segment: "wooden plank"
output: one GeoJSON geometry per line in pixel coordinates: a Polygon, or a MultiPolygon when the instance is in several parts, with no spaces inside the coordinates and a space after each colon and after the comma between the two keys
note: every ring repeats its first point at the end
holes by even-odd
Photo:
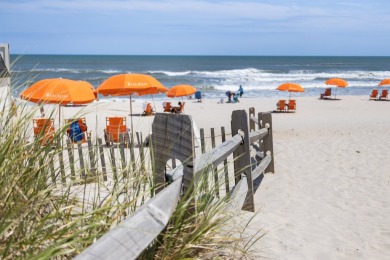
{"type": "Polygon", "coordinates": [[[124,134],[121,133],[119,136],[119,141],[120,141],[119,145],[119,149],[121,158],[122,172],[124,178],[127,178],[128,173],[126,165],[126,159],[124,150],[125,148],[125,139],[124,134]]]}
{"type": "Polygon", "coordinates": [[[89,154],[90,166],[90,170],[93,175],[94,176],[95,176],[97,172],[96,165],[96,161],[94,151],[94,149],[92,145],[91,137],[88,134],[87,136],[87,141],[89,154]]]}
{"type": "MultiPolygon", "coordinates": [[[[219,182],[218,171],[217,166],[219,165],[217,165],[213,167],[214,177],[215,193],[218,198],[220,197],[219,190],[219,182]]],[[[211,136],[212,148],[214,149],[216,145],[215,140],[215,133],[214,128],[211,128],[211,136]]]]}
{"type": "Polygon", "coordinates": [[[262,121],[263,127],[267,128],[268,130],[268,134],[264,139],[263,141],[264,145],[264,156],[269,153],[270,153],[271,157],[271,161],[268,166],[265,170],[266,173],[270,172],[275,173],[274,166],[274,160],[273,143],[273,139],[272,130],[273,132],[272,125],[272,117],[271,113],[259,113],[259,117],[262,121]]]}
{"type": "Polygon", "coordinates": [[[254,203],[253,184],[253,180],[251,174],[251,162],[250,151],[249,132],[247,115],[245,110],[235,110],[232,114],[232,133],[236,133],[240,131],[245,132],[243,137],[244,141],[233,153],[236,185],[238,182],[243,173],[246,176],[248,188],[248,193],[244,204],[243,209],[254,212],[254,203]]]}
{"type": "Polygon", "coordinates": [[[141,167],[140,167],[143,172],[146,168],[145,163],[145,157],[143,141],[142,132],[136,132],[136,133],[139,149],[141,163],[141,167]]]}
{"type": "Polygon", "coordinates": [[[125,137],[128,141],[128,147],[130,150],[130,160],[129,164],[131,165],[131,170],[134,171],[136,170],[135,159],[134,145],[133,134],[129,135],[129,134],[127,131],[125,134],[125,137]]]}
{"type": "Polygon", "coordinates": [[[204,130],[202,127],[200,130],[201,147],[201,153],[204,154],[205,152],[205,141],[204,130]]]}
{"type": "Polygon", "coordinates": [[[231,212],[235,212],[239,211],[243,208],[246,197],[248,192],[248,188],[246,176],[242,176],[240,180],[233,188],[230,195],[230,203],[227,205],[226,210],[231,212]]]}
{"type": "Polygon", "coordinates": [[[249,140],[250,144],[251,144],[257,141],[257,140],[261,140],[262,139],[267,135],[269,131],[267,129],[263,128],[252,132],[250,132],[249,136],[249,140]]]}
{"type": "Polygon", "coordinates": [[[113,147],[112,145],[109,149],[110,153],[110,157],[112,170],[114,179],[115,181],[118,180],[117,171],[116,163],[115,158],[115,152],[113,147]]]}
{"type": "MultiPolygon", "coordinates": [[[[230,196],[230,192],[229,194],[230,188],[229,178],[228,167],[228,162],[226,157],[223,161],[224,166],[223,171],[224,169],[224,177],[225,183],[226,195],[229,196],[230,196]]],[[[225,128],[223,127],[221,127],[221,135],[222,143],[224,143],[226,141],[225,128]]]]}
{"type": "Polygon", "coordinates": [[[74,180],[75,180],[75,172],[74,159],[73,148],[73,144],[71,147],[71,144],[69,140],[68,139],[66,140],[67,146],[68,154],[70,170],[71,170],[71,179],[74,180]]]}
{"type": "Polygon", "coordinates": [[[54,166],[54,153],[52,152],[50,152],[49,168],[50,168],[52,183],[55,187],[56,185],[56,174],[54,166]]]}
{"type": "Polygon", "coordinates": [[[195,172],[198,173],[204,171],[210,167],[210,164],[214,166],[218,165],[228,157],[234,151],[239,147],[242,141],[242,137],[240,134],[236,134],[236,135],[227,141],[223,143],[222,143],[212,150],[202,155],[195,159],[195,172]]]}
{"type": "Polygon", "coordinates": [[[61,143],[60,137],[58,134],[57,139],[57,143],[56,141],[57,149],[58,153],[59,163],[61,178],[62,183],[64,184],[66,183],[66,179],[64,163],[63,154],[63,150],[61,146],[60,148],[60,141],[61,143]]]}
{"type": "Polygon", "coordinates": [[[258,177],[262,174],[263,174],[270,163],[272,159],[272,157],[269,153],[267,156],[263,158],[258,166],[252,171],[252,175],[253,179],[259,178],[258,177]]]}
{"type": "Polygon", "coordinates": [[[165,228],[177,204],[181,190],[182,178],[180,178],[167,187],[141,207],[131,216],[126,219],[116,227],[111,230],[100,238],[75,258],[79,260],[88,259],[136,259],[142,251],[150,245],[154,240],[165,228]]]}
{"type": "Polygon", "coordinates": [[[81,177],[84,178],[86,177],[86,171],[85,167],[83,154],[82,151],[82,147],[80,142],[78,142],[77,145],[78,152],[79,156],[80,168],[81,177]]]}
{"type": "Polygon", "coordinates": [[[107,175],[105,159],[104,154],[103,147],[103,143],[101,138],[98,138],[98,146],[101,162],[102,168],[103,180],[106,181],[107,181],[107,175]]]}

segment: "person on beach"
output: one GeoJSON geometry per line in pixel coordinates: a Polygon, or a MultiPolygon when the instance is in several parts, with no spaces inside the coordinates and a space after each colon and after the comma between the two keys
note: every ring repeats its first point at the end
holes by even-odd
{"type": "Polygon", "coordinates": [[[243,87],[242,89],[242,85],[239,85],[239,90],[238,90],[240,98],[241,96],[242,98],[242,96],[244,92],[243,87]]]}
{"type": "Polygon", "coordinates": [[[171,112],[172,113],[179,113],[181,109],[182,105],[182,104],[179,100],[178,105],[177,107],[172,107],[171,112]]]}

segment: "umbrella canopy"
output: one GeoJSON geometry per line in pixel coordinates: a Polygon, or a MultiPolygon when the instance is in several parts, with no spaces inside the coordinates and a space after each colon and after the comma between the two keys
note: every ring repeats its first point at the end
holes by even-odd
{"type": "Polygon", "coordinates": [[[177,97],[181,97],[190,95],[194,94],[197,90],[196,88],[190,85],[182,84],[181,85],[177,85],[169,89],[168,93],[167,91],[167,96],[172,98],[177,97]]]}
{"type": "Polygon", "coordinates": [[[107,79],[100,85],[96,88],[96,93],[106,96],[110,95],[115,96],[130,96],[130,106],[131,126],[132,134],[133,132],[132,107],[132,95],[135,94],[140,96],[142,95],[163,93],[169,90],[161,84],[158,80],[153,77],[149,75],[143,74],[119,74],[111,77],[107,79]]]}
{"type": "Polygon", "coordinates": [[[326,79],[325,84],[330,85],[332,85],[337,86],[335,93],[335,98],[333,99],[336,99],[337,92],[337,88],[339,87],[341,88],[345,88],[348,84],[348,82],[343,79],[339,78],[331,78],[327,80],[326,79]]]}
{"type": "Polygon", "coordinates": [[[66,105],[69,104],[84,104],[92,102],[96,99],[93,90],[93,86],[89,83],[85,81],[77,81],[68,79],[56,78],[52,79],[47,79],[41,80],[35,83],[21,93],[20,96],[22,99],[30,101],[35,103],[54,104],[66,105]]]}
{"type": "Polygon", "coordinates": [[[390,78],[388,78],[383,80],[377,85],[379,86],[390,85],[390,78]]]}
{"type": "Polygon", "coordinates": [[[295,92],[304,92],[304,88],[298,84],[289,82],[287,83],[285,83],[277,87],[276,90],[284,91],[295,92]]]}
{"type": "Polygon", "coordinates": [[[162,93],[168,91],[158,80],[153,77],[149,75],[143,74],[119,74],[111,77],[106,80],[100,85],[97,87],[96,92],[105,96],[111,95],[114,96],[123,96],[135,94],[141,95],[162,93]]]}
{"type": "Polygon", "coordinates": [[[282,91],[286,91],[290,92],[289,96],[289,100],[290,100],[291,94],[291,92],[304,92],[304,88],[298,84],[289,82],[287,82],[277,87],[276,90],[282,91]]]}
{"type": "Polygon", "coordinates": [[[348,84],[347,81],[343,80],[345,79],[337,78],[331,78],[327,80],[326,79],[325,84],[330,85],[334,85],[338,87],[344,88],[349,85],[348,84]]]}

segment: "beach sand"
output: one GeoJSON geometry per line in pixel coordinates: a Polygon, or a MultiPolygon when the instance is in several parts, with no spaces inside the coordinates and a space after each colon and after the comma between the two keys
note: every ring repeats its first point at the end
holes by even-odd
{"type": "MultiPolygon", "coordinates": [[[[272,113],[273,126],[275,173],[266,175],[255,195],[256,209],[259,211],[244,235],[250,236],[259,229],[267,234],[252,247],[262,256],[277,259],[387,259],[390,255],[390,172],[389,168],[390,148],[390,102],[368,101],[368,97],[356,96],[340,96],[341,101],[320,100],[316,97],[297,97],[297,113],[272,113]]],[[[205,128],[206,133],[213,126],[219,134],[220,126],[224,126],[230,134],[231,111],[255,107],[256,113],[275,110],[277,100],[269,98],[253,98],[243,97],[238,104],[218,104],[218,100],[205,99],[203,103],[198,103],[193,100],[186,100],[185,113],[191,115],[198,128],[205,128]]],[[[108,101],[96,102],[86,107],[67,107],[62,109],[64,118],[73,117],[81,108],[86,117],[89,129],[96,132],[101,138],[105,123],[105,116],[127,116],[130,127],[129,101],[115,102],[108,101]]],[[[142,102],[133,102],[133,123],[135,130],[143,132],[144,136],[150,133],[153,116],[141,118],[142,102]]],[[[157,112],[162,112],[162,101],[154,101],[157,112]]],[[[254,213],[244,213],[245,218],[249,219],[254,213]]]]}

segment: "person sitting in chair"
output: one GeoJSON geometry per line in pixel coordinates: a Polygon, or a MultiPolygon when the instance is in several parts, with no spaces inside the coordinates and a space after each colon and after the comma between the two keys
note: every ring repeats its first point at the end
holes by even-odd
{"type": "Polygon", "coordinates": [[[172,107],[171,112],[174,113],[180,113],[181,108],[182,104],[179,100],[178,105],[177,107],[172,107]]]}

